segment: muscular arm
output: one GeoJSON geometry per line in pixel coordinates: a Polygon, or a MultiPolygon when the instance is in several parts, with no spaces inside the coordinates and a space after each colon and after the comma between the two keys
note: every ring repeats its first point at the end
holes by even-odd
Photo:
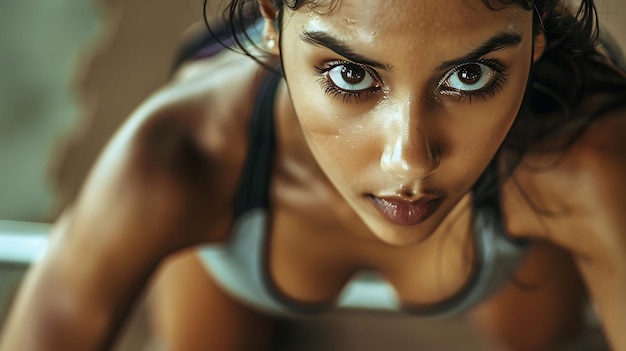
{"type": "Polygon", "coordinates": [[[626,337],[623,332],[626,328],[626,188],[624,181],[626,177],[626,110],[621,110],[596,121],[566,155],[560,167],[561,184],[554,184],[553,190],[558,192],[555,196],[565,200],[562,206],[566,211],[566,215],[553,220],[551,236],[546,237],[571,253],[581,274],[594,306],[599,315],[602,327],[613,350],[626,350],[626,337]]]}
{"type": "MultiPolygon", "coordinates": [[[[626,339],[622,333],[626,328],[626,218],[625,214],[626,204],[626,140],[623,136],[626,131],[626,115],[623,110],[614,112],[594,122],[570,149],[554,157],[542,155],[526,160],[532,167],[518,169],[515,176],[519,187],[508,192],[520,194],[524,192],[528,196],[525,200],[511,201],[510,212],[525,213],[524,221],[511,224],[516,235],[530,236],[554,244],[569,254],[599,315],[606,337],[614,350],[626,350],[626,339]],[[538,171],[537,165],[546,164],[545,159],[550,161],[538,171]]],[[[569,291],[565,290],[560,293],[563,298],[568,297],[569,291]]]]}
{"type": "Polygon", "coordinates": [[[585,301],[586,297],[580,277],[570,256],[562,250],[548,243],[540,242],[533,244],[526,259],[518,271],[514,273],[515,280],[510,282],[495,296],[478,306],[470,315],[473,326],[488,346],[495,350],[545,351],[559,350],[577,338],[583,327],[585,301]]]}
{"type": "Polygon", "coordinates": [[[154,264],[147,255],[134,255],[112,253],[107,249],[98,249],[75,240],[66,240],[68,226],[72,225],[68,219],[66,223],[58,224],[53,234],[55,237],[45,258],[30,269],[24,281],[15,304],[9,316],[1,341],[0,350],[93,350],[106,349],[113,341],[113,337],[126,313],[131,307],[132,302],[150,273],[154,264]]]}
{"type": "Polygon", "coordinates": [[[218,351],[247,350],[270,350],[272,345],[273,324],[270,318],[243,306],[224,292],[213,280],[197,258],[195,250],[187,250],[166,260],[158,271],[149,296],[149,309],[151,323],[155,338],[159,345],[168,350],[175,351],[213,350],[218,351]]]}
{"type": "Polygon", "coordinates": [[[626,144],[622,138],[619,148],[597,149],[590,151],[587,162],[589,171],[584,174],[587,179],[586,197],[589,201],[587,210],[591,219],[586,233],[580,233],[579,245],[584,245],[586,249],[581,249],[581,254],[576,257],[576,261],[601,321],[607,339],[614,350],[626,350],[626,287],[626,186],[624,182],[626,178],[626,144]]]}
{"type": "Polygon", "coordinates": [[[26,276],[1,338],[0,349],[4,351],[23,350],[100,350],[108,347],[145,283],[163,257],[174,251],[200,242],[220,239],[230,217],[224,204],[229,182],[219,182],[224,170],[213,170],[211,161],[191,136],[189,123],[194,123],[193,105],[178,102],[172,92],[166,91],[159,94],[136,113],[111,142],[95,168],[73,209],[65,213],[54,229],[49,249],[42,261],[33,266],[26,276]],[[213,184],[222,184],[216,191],[213,184]]]}

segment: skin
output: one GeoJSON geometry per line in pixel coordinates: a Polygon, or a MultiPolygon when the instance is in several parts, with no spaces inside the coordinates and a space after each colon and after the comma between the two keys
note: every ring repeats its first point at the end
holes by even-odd
{"type": "MultiPolygon", "coordinates": [[[[334,300],[351,274],[364,267],[377,269],[393,284],[404,304],[436,302],[457,292],[470,274],[467,260],[471,260],[469,190],[501,144],[519,109],[532,59],[539,60],[545,43],[542,36],[532,38],[532,15],[514,6],[494,13],[477,0],[407,1],[384,2],[343,0],[334,12],[285,10],[282,33],[276,32],[270,20],[276,16],[268,2],[260,1],[267,19],[265,39],[281,43],[269,50],[282,60],[286,79],[280,83],[276,101],[277,143],[271,188],[272,214],[270,272],[278,287],[291,298],[307,302],[334,300]],[[495,35],[505,33],[520,37],[520,42],[479,58],[502,63],[500,88],[482,97],[463,97],[441,84],[450,84],[450,67],[441,71],[441,64],[467,55],[495,35]],[[369,93],[346,101],[341,94],[326,94],[330,67],[347,58],[302,36],[322,31],[350,48],[353,53],[380,63],[369,93]],[[414,225],[397,224],[375,209],[370,196],[407,201],[431,195],[441,199],[437,209],[414,225]]],[[[225,53],[214,58],[182,67],[173,82],[140,107],[110,143],[73,208],[67,211],[57,223],[49,254],[29,272],[0,342],[0,350],[70,350],[103,349],[110,345],[134,301],[152,276],[153,326],[161,341],[172,350],[214,349],[231,350],[270,347],[272,327],[267,318],[237,303],[214,283],[188,248],[199,243],[225,241],[233,219],[233,200],[246,155],[248,122],[254,101],[264,70],[243,56],[225,53]]],[[[615,350],[626,350],[626,340],[618,333],[626,327],[626,223],[621,213],[626,206],[626,191],[621,180],[626,176],[625,111],[616,111],[594,123],[565,154],[529,154],[501,190],[506,230],[510,235],[537,239],[515,277],[537,288],[525,290],[512,283],[471,313],[477,332],[495,349],[552,350],[575,335],[581,325],[584,284],[598,310],[607,337],[615,350]],[[530,203],[563,210],[558,216],[541,216],[530,203]],[[542,172],[531,171],[532,166],[557,157],[561,160],[542,172]]],[[[602,96],[584,102],[583,109],[596,107],[602,96]]]]}

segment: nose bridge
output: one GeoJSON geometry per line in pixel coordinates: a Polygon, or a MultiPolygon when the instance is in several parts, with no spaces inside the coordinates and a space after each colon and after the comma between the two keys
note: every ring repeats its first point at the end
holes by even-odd
{"type": "Polygon", "coordinates": [[[385,131],[385,141],[381,157],[381,167],[384,171],[400,178],[404,181],[413,181],[421,179],[434,171],[438,165],[437,157],[433,154],[434,147],[432,137],[427,127],[425,112],[415,100],[410,98],[404,98],[388,110],[385,120],[387,121],[385,131]]]}

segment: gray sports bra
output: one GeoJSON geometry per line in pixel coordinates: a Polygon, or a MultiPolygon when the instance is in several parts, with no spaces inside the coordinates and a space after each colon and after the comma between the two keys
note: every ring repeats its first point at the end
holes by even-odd
{"type": "Polygon", "coordinates": [[[321,303],[309,303],[293,300],[284,295],[274,283],[268,269],[268,248],[270,228],[270,217],[269,188],[274,147],[274,113],[273,108],[276,90],[281,77],[274,73],[269,73],[264,80],[255,104],[250,127],[250,144],[236,203],[236,220],[228,240],[224,243],[203,246],[197,250],[200,259],[218,283],[233,295],[249,305],[271,313],[295,316],[327,311],[337,308],[358,308],[402,311],[421,316],[441,316],[457,314],[466,310],[491,294],[507,282],[524,256],[528,245],[526,241],[514,241],[506,236],[503,228],[496,194],[488,201],[473,204],[475,243],[474,241],[475,258],[471,275],[463,288],[451,297],[435,304],[425,305],[401,305],[394,289],[380,274],[368,271],[359,273],[347,284],[336,301],[321,303]]]}

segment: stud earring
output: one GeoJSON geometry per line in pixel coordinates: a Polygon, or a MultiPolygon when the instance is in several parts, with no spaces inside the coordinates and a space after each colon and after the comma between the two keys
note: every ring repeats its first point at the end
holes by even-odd
{"type": "Polygon", "coordinates": [[[274,48],[275,44],[275,42],[274,38],[270,38],[267,40],[267,44],[266,44],[268,49],[270,49],[270,50],[274,48]]]}

